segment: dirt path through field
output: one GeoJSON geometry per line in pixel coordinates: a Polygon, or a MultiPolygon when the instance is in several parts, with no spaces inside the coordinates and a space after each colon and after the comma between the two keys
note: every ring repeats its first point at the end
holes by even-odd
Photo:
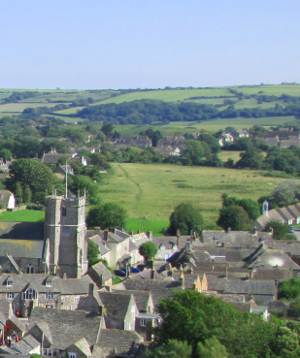
{"type": "Polygon", "coordinates": [[[137,194],[136,192],[135,197],[136,205],[138,205],[142,198],[143,192],[143,191],[140,184],[131,176],[129,174],[127,170],[120,164],[118,165],[120,169],[128,179],[130,181],[135,185],[137,189],[137,194]]]}

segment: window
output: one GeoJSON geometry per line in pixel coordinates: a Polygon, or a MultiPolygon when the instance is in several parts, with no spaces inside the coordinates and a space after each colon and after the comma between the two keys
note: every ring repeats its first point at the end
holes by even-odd
{"type": "Polygon", "coordinates": [[[146,322],[145,319],[141,319],[140,321],[140,325],[141,327],[145,327],[146,326],[146,322]]]}
{"type": "Polygon", "coordinates": [[[54,299],[54,293],[52,292],[47,292],[46,294],[46,298],[49,299],[54,299]]]}
{"type": "Polygon", "coordinates": [[[66,207],[62,207],[62,216],[65,217],[67,216],[67,211],[66,207]]]}
{"type": "Polygon", "coordinates": [[[52,280],[49,278],[48,277],[45,283],[46,287],[52,287],[52,280]]]}
{"type": "Polygon", "coordinates": [[[14,292],[7,292],[7,299],[14,299],[15,295],[14,292]]]}
{"type": "Polygon", "coordinates": [[[6,285],[7,287],[11,287],[13,283],[12,279],[8,277],[6,281],[6,285]]]}
{"type": "Polygon", "coordinates": [[[44,348],[43,351],[43,355],[47,356],[52,357],[53,353],[52,355],[52,349],[50,348],[44,348]]]}
{"type": "Polygon", "coordinates": [[[77,358],[77,354],[74,352],[68,352],[68,358],[77,358]]]}
{"type": "Polygon", "coordinates": [[[23,294],[23,298],[27,300],[35,300],[37,297],[37,293],[34,289],[30,288],[26,290],[23,294]]]}
{"type": "Polygon", "coordinates": [[[30,264],[27,265],[27,271],[26,269],[27,274],[33,274],[34,272],[34,267],[30,264]]]}

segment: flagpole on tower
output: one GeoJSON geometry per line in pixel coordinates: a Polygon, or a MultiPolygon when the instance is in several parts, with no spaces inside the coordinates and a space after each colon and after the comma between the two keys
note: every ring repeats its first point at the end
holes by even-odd
{"type": "Polygon", "coordinates": [[[66,159],[65,170],[65,198],[67,198],[68,194],[68,181],[67,166],[67,161],[66,159]]]}

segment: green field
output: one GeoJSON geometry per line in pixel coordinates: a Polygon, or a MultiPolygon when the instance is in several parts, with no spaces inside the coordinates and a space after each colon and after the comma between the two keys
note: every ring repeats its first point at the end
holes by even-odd
{"type": "Polygon", "coordinates": [[[44,211],[34,210],[17,210],[15,211],[7,211],[0,213],[0,221],[13,222],[40,222],[44,221],[44,211]]]}
{"type": "Polygon", "coordinates": [[[284,94],[292,96],[300,96],[300,85],[298,84],[283,84],[281,85],[271,85],[249,86],[242,86],[236,87],[237,90],[244,93],[245,94],[262,94],[279,96],[284,94]]]}
{"type": "Polygon", "coordinates": [[[292,124],[296,121],[294,117],[290,116],[284,117],[274,117],[252,118],[221,119],[217,119],[204,121],[200,122],[172,122],[168,124],[161,124],[146,126],[148,125],[116,125],[115,127],[118,132],[124,135],[129,135],[127,136],[135,135],[146,129],[150,127],[156,130],[160,130],[164,135],[170,135],[184,133],[194,133],[201,130],[205,130],[213,133],[223,129],[226,127],[234,127],[237,129],[250,128],[256,125],[267,127],[279,125],[284,124],[292,124]]]}
{"type": "Polygon", "coordinates": [[[112,174],[104,178],[100,189],[102,197],[105,202],[113,201],[120,204],[127,210],[129,218],[127,229],[136,231],[140,228],[153,231],[158,234],[167,224],[169,216],[175,206],[183,202],[190,202],[201,210],[207,228],[214,228],[221,202],[222,193],[226,193],[244,198],[251,198],[256,199],[263,195],[268,195],[278,184],[286,179],[264,176],[258,171],[226,169],[222,168],[192,167],[158,164],[129,164],[113,164],[112,174]]]}
{"type": "Polygon", "coordinates": [[[100,103],[119,103],[137,100],[146,99],[156,100],[171,101],[184,101],[189,99],[192,97],[205,97],[222,96],[227,97],[232,95],[227,88],[218,87],[220,88],[197,88],[171,89],[154,90],[142,91],[137,91],[113,97],[105,100],[100,103]]]}
{"type": "Polygon", "coordinates": [[[224,162],[225,162],[229,159],[231,159],[235,162],[237,162],[240,158],[241,151],[230,151],[222,150],[218,155],[219,158],[224,162]]]}

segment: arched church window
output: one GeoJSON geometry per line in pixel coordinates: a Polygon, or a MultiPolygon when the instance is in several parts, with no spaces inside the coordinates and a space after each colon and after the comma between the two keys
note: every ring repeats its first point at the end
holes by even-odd
{"type": "Polygon", "coordinates": [[[25,299],[28,300],[35,300],[37,297],[37,292],[32,288],[28,288],[25,292],[25,299]]]}

